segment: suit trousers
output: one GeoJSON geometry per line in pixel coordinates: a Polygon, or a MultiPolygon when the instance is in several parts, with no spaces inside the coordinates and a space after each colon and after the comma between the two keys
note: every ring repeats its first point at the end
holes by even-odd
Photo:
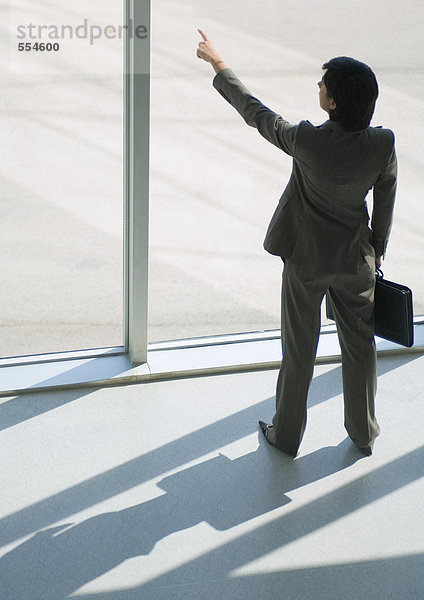
{"type": "Polygon", "coordinates": [[[318,273],[307,267],[293,264],[290,259],[286,259],[283,274],[281,316],[283,359],[278,378],[276,394],[276,410],[273,420],[273,429],[269,432],[268,441],[281,450],[293,456],[297,454],[305,429],[307,417],[307,395],[312,378],[319,336],[321,316],[321,306],[324,295],[328,289],[334,312],[341,349],[344,404],[344,424],[349,436],[360,447],[371,446],[379,433],[379,427],[375,417],[374,404],[377,380],[377,367],[374,337],[374,297],[375,279],[374,258],[367,257],[362,260],[357,274],[332,274],[318,273]]]}

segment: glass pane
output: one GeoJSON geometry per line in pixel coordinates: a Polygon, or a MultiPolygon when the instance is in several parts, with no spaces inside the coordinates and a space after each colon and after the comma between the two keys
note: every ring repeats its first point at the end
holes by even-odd
{"type": "Polygon", "coordinates": [[[156,0],[153,5],[151,204],[150,339],[155,340],[224,333],[278,328],[281,262],[261,249],[266,228],[291,171],[291,159],[262,139],[254,129],[247,127],[240,117],[211,86],[213,70],[194,55],[198,41],[197,26],[205,30],[228,63],[256,97],[294,123],[306,118],[318,125],[328,118],[319,108],[317,82],[322,76],[321,65],[334,56],[349,55],[371,64],[380,83],[380,94],[373,124],[392,128],[396,133],[400,180],[395,220],[384,268],[385,277],[411,286],[415,295],[415,314],[424,313],[424,288],[421,257],[424,249],[424,205],[420,200],[424,174],[421,164],[421,141],[424,131],[422,63],[424,47],[421,24],[424,17],[424,4],[385,2],[383,14],[378,0],[352,3],[344,0],[337,3],[289,0],[283,3],[273,0],[259,10],[257,1],[247,0],[242,3],[200,0],[195,2],[156,0]]]}
{"type": "Polygon", "coordinates": [[[55,3],[12,2],[3,21],[9,24],[8,53],[2,70],[3,140],[1,152],[2,185],[1,204],[1,233],[0,356],[21,355],[119,345],[123,344],[123,82],[123,37],[112,37],[113,29],[123,23],[122,3],[70,3],[60,0],[55,3]]]}

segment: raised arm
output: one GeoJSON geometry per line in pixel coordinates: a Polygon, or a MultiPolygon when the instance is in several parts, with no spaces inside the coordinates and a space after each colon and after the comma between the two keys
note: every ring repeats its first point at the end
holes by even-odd
{"type": "Polygon", "coordinates": [[[293,156],[297,126],[289,123],[278,114],[272,111],[254,96],[250,92],[226,64],[204,32],[199,29],[202,40],[198,45],[197,56],[211,64],[216,74],[213,81],[213,85],[217,90],[238,112],[249,126],[255,127],[264,138],[291,156],[293,156]]]}

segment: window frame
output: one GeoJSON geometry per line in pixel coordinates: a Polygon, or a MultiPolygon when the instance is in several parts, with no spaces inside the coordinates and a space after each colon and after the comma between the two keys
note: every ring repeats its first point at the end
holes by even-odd
{"type": "Polygon", "coordinates": [[[126,34],[124,52],[124,349],[133,365],[147,363],[148,339],[148,272],[149,250],[149,163],[150,141],[150,64],[151,0],[125,0],[125,23],[130,31],[130,24],[145,25],[147,29],[147,38],[141,38],[126,34]]]}
{"type": "MultiPolygon", "coordinates": [[[[124,96],[123,100],[124,122],[123,158],[124,162],[124,238],[123,242],[124,298],[123,346],[83,350],[0,359],[0,397],[18,393],[94,385],[112,385],[169,378],[197,376],[216,373],[278,368],[281,354],[279,331],[218,335],[208,338],[178,340],[148,344],[149,184],[150,122],[151,0],[124,0],[124,20],[127,27],[124,43],[124,96]],[[147,37],[133,36],[132,24],[147,26],[147,37]]],[[[424,317],[415,317],[415,345],[409,349],[379,340],[376,351],[386,354],[422,353],[424,349],[424,317]]],[[[317,362],[340,362],[340,353],[335,326],[322,328],[323,351],[318,353],[317,362]]]]}

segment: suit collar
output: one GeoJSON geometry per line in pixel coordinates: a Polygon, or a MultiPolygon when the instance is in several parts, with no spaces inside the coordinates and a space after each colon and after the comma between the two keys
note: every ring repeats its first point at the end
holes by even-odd
{"type": "Polygon", "coordinates": [[[340,131],[344,129],[340,123],[339,122],[328,119],[327,121],[320,125],[320,128],[323,128],[327,129],[340,131]]]}

